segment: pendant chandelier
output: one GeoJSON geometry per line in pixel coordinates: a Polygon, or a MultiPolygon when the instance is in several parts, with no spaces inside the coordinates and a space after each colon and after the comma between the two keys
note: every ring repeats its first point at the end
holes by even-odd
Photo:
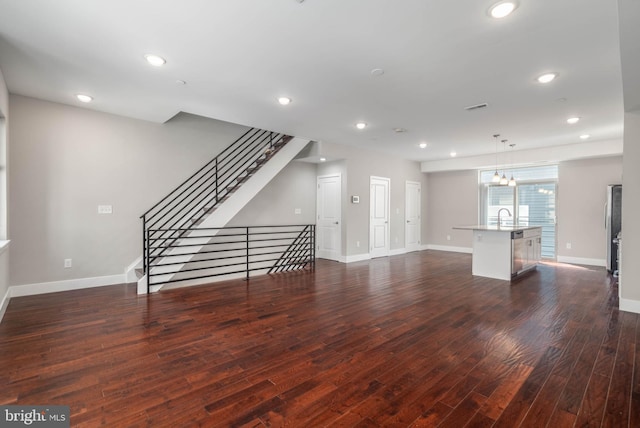
{"type": "Polygon", "coordinates": [[[510,144],[511,150],[510,155],[510,163],[512,167],[511,177],[509,181],[508,182],[508,186],[513,187],[517,186],[516,185],[516,180],[514,179],[513,172],[513,146],[514,148],[515,144],[510,144]]]}
{"type": "Polygon", "coordinates": [[[492,182],[495,183],[499,183],[500,181],[500,176],[498,172],[498,138],[501,134],[494,134],[493,136],[495,140],[495,156],[496,160],[495,164],[496,164],[495,174],[493,175],[492,182]]]}
{"type": "MultiPolygon", "coordinates": [[[[502,185],[506,185],[508,184],[508,180],[503,166],[503,172],[502,176],[499,181],[499,184],[502,185]]],[[[503,143],[503,153],[506,154],[506,144],[507,140],[505,139],[500,141],[503,143]]]]}

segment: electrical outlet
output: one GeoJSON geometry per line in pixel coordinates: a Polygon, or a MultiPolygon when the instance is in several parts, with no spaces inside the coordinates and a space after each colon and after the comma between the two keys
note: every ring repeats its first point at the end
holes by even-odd
{"type": "Polygon", "coordinates": [[[450,241],[451,239],[451,235],[447,235],[446,237],[447,241],[450,241]]]}
{"type": "Polygon", "coordinates": [[[64,259],[64,268],[72,268],[72,259],[64,259]]]}
{"type": "Polygon", "coordinates": [[[567,242],[566,245],[566,249],[572,249],[572,244],[569,242],[567,242]]]}
{"type": "Polygon", "coordinates": [[[112,205],[98,205],[98,213],[101,214],[112,214],[113,212],[113,210],[112,205]]]}
{"type": "Polygon", "coordinates": [[[294,213],[294,214],[299,215],[301,214],[301,209],[299,208],[295,208],[294,213]]]}
{"type": "Polygon", "coordinates": [[[360,246],[360,241],[356,241],[356,247],[359,248],[360,246]]]}

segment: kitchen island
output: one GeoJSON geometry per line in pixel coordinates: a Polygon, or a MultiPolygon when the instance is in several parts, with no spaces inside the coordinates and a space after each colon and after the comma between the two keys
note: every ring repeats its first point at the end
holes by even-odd
{"type": "Polygon", "coordinates": [[[472,226],[457,226],[452,229],[472,230],[473,236],[472,275],[480,276],[504,280],[510,280],[516,276],[536,267],[541,257],[541,226],[500,226],[474,225],[472,226]]]}

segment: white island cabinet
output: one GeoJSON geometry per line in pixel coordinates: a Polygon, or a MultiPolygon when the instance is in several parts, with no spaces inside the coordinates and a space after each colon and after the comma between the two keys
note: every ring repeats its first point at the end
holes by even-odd
{"type": "Polygon", "coordinates": [[[528,270],[535,268],[541,257],[541,227],[527,226],[497,226],[476,225],[472,226],[458,226],[453,229],[473,230],[472,275],[505,280],[510,280],[514,277],[528,270]]]}

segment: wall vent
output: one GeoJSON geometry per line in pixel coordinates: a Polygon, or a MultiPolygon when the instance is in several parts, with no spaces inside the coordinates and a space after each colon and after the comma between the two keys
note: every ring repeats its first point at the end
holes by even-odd
{"type": "Polygon", "coordinates": [[[486,103],[482,103],[480,104],[474,105],[466,107],[465,106],[465,110],[470,111],[474,110],[481,109],[488,107],[488,104],[486,103]]]}

